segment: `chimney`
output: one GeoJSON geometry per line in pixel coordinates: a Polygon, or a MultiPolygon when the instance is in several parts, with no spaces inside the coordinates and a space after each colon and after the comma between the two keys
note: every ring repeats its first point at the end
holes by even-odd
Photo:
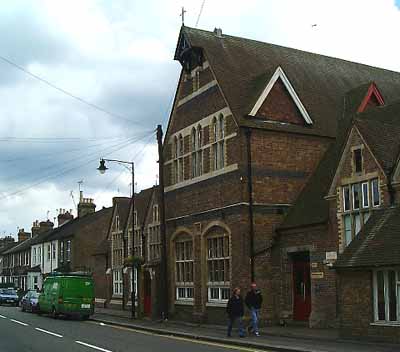
{"type": "Polygon", "coordinates": [[[223,38],[222,33],[222,29],[220,28],[215,28],[214,31],[215,36],[219,38],[223,38]]]}
{"type": "Polygon", "coordinates": [[[96,205],[94,204],[94,200],[91,198],[85,198],[83,197],[83,193],[81,190],[80,195],[80,201],[78,205],[78,218],[80,218],[88,214],[91,214],[95,212],[96,205]]]}
{"type": "Polygon", "coordinates": [[[43,233],[53,229],[54,225],[54,223],[49,220],[45,221],[41,221],[39,224],[39,233],[43,233]]]}
{"type": "Polygon", "coordinates": [[[62,226],[62,225],[71,220],[74,218],[70,211],[65,211],[65,209],[60,209],[60,210],[59,214],[57,218],[58,222],[58,227],[62,226]]]}
{"type": "Polygon", "coordinates": [[[0,238],[0,249],[4,248],[10,244],[15,242],[14,238],[11,236],[6,236],[2,238],[0,238]]]}
{"type": "Polygon", "coordinates": [[[18,234],[18,242],[21,242],[26,240],[30,238],[31,236],[31,234],[27,232],[25,232],[23,228],[21,229],[19,229],[18,234]]]}

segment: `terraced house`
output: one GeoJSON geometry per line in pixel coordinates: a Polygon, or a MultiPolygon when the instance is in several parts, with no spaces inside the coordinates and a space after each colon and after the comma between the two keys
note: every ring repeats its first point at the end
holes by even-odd
{"type": "Polygon", "coordinates": [[[210,32],[182,26],[174,58],[183,66],[164,142],[164,162],[169,278],[169,299],[171,314],[180,319],[215,322],[225,320],[225,305],[233,287],[247,288],[252,280],[256,281],[266,296],[261,318],[267,322],[299,321],[311,326],[337,326],[340,322],[340,308],[337,303],[339,285],[334,263],[358,235],[361,228],[384,201],[385,193],[380,187],[387,183],[379,171],[363,171],[369,160],[361,140],[342,150],[351,137],[350,132],[356,117],[392,104],[399,96],[400,74],[356,63],[224,34],[220,29],[210,32]],[[342,155],[349,154],[352,161],[347,168],[348,175],[340,175],[343,166],[342,155]]]}

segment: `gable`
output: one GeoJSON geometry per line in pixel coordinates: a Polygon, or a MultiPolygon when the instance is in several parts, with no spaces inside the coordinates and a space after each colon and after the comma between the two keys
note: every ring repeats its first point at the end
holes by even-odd
{"type": "Polygon", "coordinates": [[[305,121],[299,109],[293,100],[288,91],[281,78],[278,78],[268,95],[262,104],[257,112],[256,116],[267,120],[276,121],[293,124],[304,125],[305,121]]]}
{"type": "Polygon", "coordinates": [[[354,170],[353,153],[353,149],[361,149],[363,169],[361,175],[372,174],[385,176],[385,175],[380,164],[356,126],[353,126],[350,132],[345,146],[342,152],[329,192],[328,196],[334,196],[336,193],[336,189],[342,182],[347,183],[352,183],[349,181],[358,177],[354,170]]]}
{"type": "Polygon", "coordinates": [[[383,106],[384,104],[384,100],[382,95],[375,84],[373,83],[372,82],[368,89],[367,93],[361,103],[357,111],[358,113],[363,112],[367,110],[372,107],[383,106]]]}
{"type": "Polygon", "coordinates": [[[261,117],[269,120],[304,125],[311,125],[312,121],[307,111],[289,80],[281,67],[279,66],[272,77],[249,114],[250,116],[261,117]]]}

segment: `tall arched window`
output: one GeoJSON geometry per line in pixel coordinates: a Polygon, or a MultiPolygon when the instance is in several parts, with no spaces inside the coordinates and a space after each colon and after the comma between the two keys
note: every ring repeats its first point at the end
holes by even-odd
{"type": "Polygon", "coordinates": [[[219,135],[218,152],[219,156],[218,157],[218,168],[223,168],[225,165],[225,140],[224,142],[225,135],[224,116],[220,113],[219,120],[219,135]]]}
{"type": "Polygon", "coordinates": [[[173,182],[176,183],[177,183],[179,179],[178,160],[178,139],[175,135],[173,145],[173,160],[174,158],[173,165],[173,182]]]}
{"type": "Polygon", "coordinates": [[[213,302],[225,302],[229,299],[230,293],[231,259],[230,252],[230,242],[229,235],[222,229],[219,228],[212,231],[206,238],[207,258],[206,256],[208,279],[207,285],[208,289],[208,301],[213,302]]]}
{"type": "Polygon", "coordinates": [[[213,142],[212,149],[212,156],[213,166],[213,170],[217,170],[218,168],[218,128],[217,121],[216,117],[214,117],[212,122],[213,138],[214,144],[213,142]]]}
{"type": "Polygon", "coordinates": [[[182,182],[184,179],[184,161],[183,157],[184,151],[184,142],[182,134],[180,134],[178,138],[178,182],[182,182]]]}
{"type": "Polygon", "coordinates": [[[202,175],[203,171],[203,163],[202,140],[202,127],[199,125],[197,128],[197,163],[196,167],[197,169],[197,176],[198,176],[202,175]]]}
{"type": "Polygon", "coordinates": [[[193,242],[192,237],[186,234],[184,234],[179,236],[175,243],[175,276],[176,296],[176,300],[188,300],[192,301],[194,296],[194,265],[193,242]]]}
{"type": "Polygon", "coordinates": [[[194,128],[192,128],[191,139],[192,153],[191,158],[192,158],[191,162],[192,170],[192,178],[198,176],[197,171],[197,140],[196,142],[197,136],[196,129],[194,128]]]}

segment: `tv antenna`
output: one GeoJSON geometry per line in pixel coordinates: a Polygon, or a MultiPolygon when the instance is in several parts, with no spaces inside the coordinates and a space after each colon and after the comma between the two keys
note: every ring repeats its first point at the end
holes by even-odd
{"type": "Polygon", "coordinates": [[[197,28],[198,26],[201,15],[202,14],[205,3],[206,0],[203,0],[199,13],[196,23],[195,27],[197,28]]]}

